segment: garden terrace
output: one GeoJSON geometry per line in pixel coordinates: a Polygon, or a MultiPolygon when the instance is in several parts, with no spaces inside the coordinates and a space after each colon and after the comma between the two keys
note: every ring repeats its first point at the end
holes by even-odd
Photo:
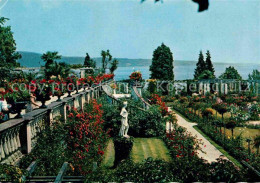
{"type": "Polygon", "coordinates": [[[37,140],[38,134],[48,126],[52,124],[55,119],[56,121],[59,116],[62,117],[61,121],[66,121],[67,112],[72,108],[82,109],[85,103],[89,103],[89,100],[99,98],[100,94],[101,96],[102,86],[110,83],[110,80],[99,85],[93,87],[87,90],[79,92],[78,94],[73,94],[72,97],[68,97],[64,98],[60,101],[53,102],[44,109],[38,109],[31,112],[25,114],[22,118],[16,119],[12,119],[0,124],[0,162],[8,164],[17,164],[23,155],[31,152],[34,147],[37,140]]]}

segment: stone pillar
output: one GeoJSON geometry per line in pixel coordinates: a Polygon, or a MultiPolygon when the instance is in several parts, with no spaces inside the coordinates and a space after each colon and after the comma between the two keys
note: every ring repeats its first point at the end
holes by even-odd
{"type": "Polygon", "coordinates": [[[207,91],[207,84],[205,82],[203,85],[203,95],[205,95],[207,91]]]}
{"type": "Polygon", "coordinates": [[[224,94],[224,82],[223,84],[221,80],[221,87],[220,85],[221,91],[220,89],[221,92],[219,93],[224,94]]]}
{"type": "Polygon", "coordinates": [[[31,130],[31,124],[30,126],[31,120],[34,118],[29,118],[25,119],[24,123],[21,127],[20,131],[20,135],[21,141],[20,139],[21,147],[21,151],[26,154],[29,154],[31,152],[32,148],[32,144],[31,137],[32,139],[31,130]]]}
{"type": "Polygon", "coordinates": [[[128,82],[126,85],[126,93],[128,94],[129,93],[128,82]]]}
{"type": "Polygon", "coordinates": [[[80,78],[85,78],[85,69],[80,69],[80,78]]]}
{"type": "Polygon", "coordinates": [[[241,93],[241,81],[239,81],[238,86],[238,92],[241,93]]]}
{"type": "Polygon", "coordinates": [[[200,94],[200,91],[203,91],[203,83],[201,81],[199,84],[199,91],[198,91],[200,94]]]}
{"type": "Polygon", "coordinates": [[[255,84],[255,88],[256,96],[258,96],[259,88],[259,83],[257,81],[255,84]]]}
{"type": "Polygon", "coordinates": [[[224,87],[224,94],[228,94],[228,86],[225,82],[224,87]]]}
{"type": "Polygon", "coordinates": [[[67,118],[67,108],[66,110],[67,103],[65,102],[63,102],[63,107],[61,113],[62,118],[63,117],[64,122],[66,122],[67,118]]]}
{"type": "Polygon", "coordinates": [[[85,93],[80,95],[81,98],[80,103],[81,101],[80,106],[82,110],[84,109],[85,101],[85,93]]]}

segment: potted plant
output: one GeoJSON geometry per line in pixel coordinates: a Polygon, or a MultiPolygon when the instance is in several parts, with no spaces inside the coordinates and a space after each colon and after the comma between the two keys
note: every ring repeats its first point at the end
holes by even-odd
{"type": "Polygon", "coordinates": [[[48,82],[44,79],[42,79],[39,83],[39,84],[36,90],[35,89],[36,100],[41,102],[43,104],[39,107],[42,108],[47,108],[47,105],[46,107],[45,102],[51,99],[50,97],[52,93],[51,90],[51,85],[49,85],[53,82],[51,81],[48,82]]]}
{"type": "Polygon", "coordinates": [[[66,83],[60,82],[62,81],[58,81],[54,83],[56,84],[54,86],[53,84],[52,93],[53,91],[53,96],[57,96],[58,97],[57,101],[61,101],[61,96],[63,96],[66,90],[66,83]]]}
{"type": "Polygon", "coordinates": [[[21,112],[24,109],[26,109],[26,105],[30,99],[30,92],[27,86],[22,88],[20,87],[15,87],[13,91],[11,88],[7,89],[7,90],[4,96],[7,102],[7,103],[11,105],[11,107],[9,110],[10,113],[15,114],[17,113],[18,114],[14,117],[16,118],[20,118],[22,117],[21,112]]]}
{"type": "Polygon", "coordinates": [[[142,80],[142,75],[140,71],[136,71],[132,73],[129,77],[132,82],[133,85],[140,85],[140,83],[142,80]]]}

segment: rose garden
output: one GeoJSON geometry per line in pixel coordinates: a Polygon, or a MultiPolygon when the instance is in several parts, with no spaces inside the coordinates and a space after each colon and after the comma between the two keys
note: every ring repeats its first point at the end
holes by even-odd
{"type": "Polygon", "coordinates": [[[259,92],[259,70],[254,70],[247,80],[243,80],[234,67],[228,67],[222,75],[217,78],[214,74],[214,69],[210,59],[209,50],[205,62],[201,51],[193,80],[174,80],[173,65],[173,57],[169,47],[163,44],[154,50],[152,63],[150,67],[150,79],[143,79],[141,71],[135,71],[125,80],[118,81],[114,79],[118,61],[113,58],[109,50],[101,52],[102,61],[102,68],[97,68],[95,62],[87,55],[84,63],[80,69],[80,74],[71,73],[73,66],[55,61],[62,57],[56,52],[47,52],[41,56],[46,65],[41,68],[39,73],[16,71],[18,55],[14,48],[11,61],[6,59],[5,65],[1,65],[0,94],[1,100],[0,123],[0,181],[23,182],[192,182],[223,181],[227,182],[246,181],[260,181],[259,145],[260,103],[259,92]]]}

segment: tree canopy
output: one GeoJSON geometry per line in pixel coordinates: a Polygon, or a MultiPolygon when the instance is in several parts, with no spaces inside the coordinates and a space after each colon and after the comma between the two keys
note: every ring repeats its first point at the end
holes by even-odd
{"type": "Polygon", "coordinates": [[[45,63],[45,67],[46,67],[50,64],[54,63],[55,61],[56,60],[61,59],[61,55],[58,55],[58,52],[55,51],[53,52],[48,51],[41,56],[42,60],[43,60],[47,63],[45,63]]]}
{"type": "Polygon", "coordinates": [[[174,68],[173,63],[174,62],[173,55],[169,47],[168,47],[163,43],[158,47],[154,50],[153,54],[152,63],[150,67],[151,74],[150,77],[151,79],[166,80],[174,80],[174,76],[173,69],[174,68]]]}
{"type": "Polygon", "coordinates": [[[0,19],[0,41],[0,67],[11,68],[18,66],[20,65],[16,62],[22,56],[17,52],[16,51],[16,43],[13,36],[13,33],[10,26],[4,26],[5,22],[10,19],[2,17],[0,19]]]}
{"type": "Polygon", "coordinates": [[[207,50],[206,57],[205,65],[206,69],[207,70],[208,70],[212,73],[213,77],[214,79],[215,77],[215,73],[214,75],[215,72],[214,67],[211,60],[211,56],[209,50],[207,50]]]}
{"type": "Polygon", "coordinates": [[[200,75],[201,75],[204,70],[206,70],[206,65],[204,59],[204,57],[202,51],[200,51],[198,61],[196,65],[196,67],[194,75],[194,79],[198,79],[200,75]]]}
{"type": "Polygon", "coordinates": [[[230,67],[227,67],[224,73],[219,76],[220,79],[237,79],[241,80],[242,78],[238,72],[233,66],[228,66],[230,67]]]}
{"type": "Polygon", "coordinates": [[[252,74],[249,74],[248,77],[249,80],[260,80],[260,70],[259,72],[256,68],[255,70],[253,70],[252,74]]]}

